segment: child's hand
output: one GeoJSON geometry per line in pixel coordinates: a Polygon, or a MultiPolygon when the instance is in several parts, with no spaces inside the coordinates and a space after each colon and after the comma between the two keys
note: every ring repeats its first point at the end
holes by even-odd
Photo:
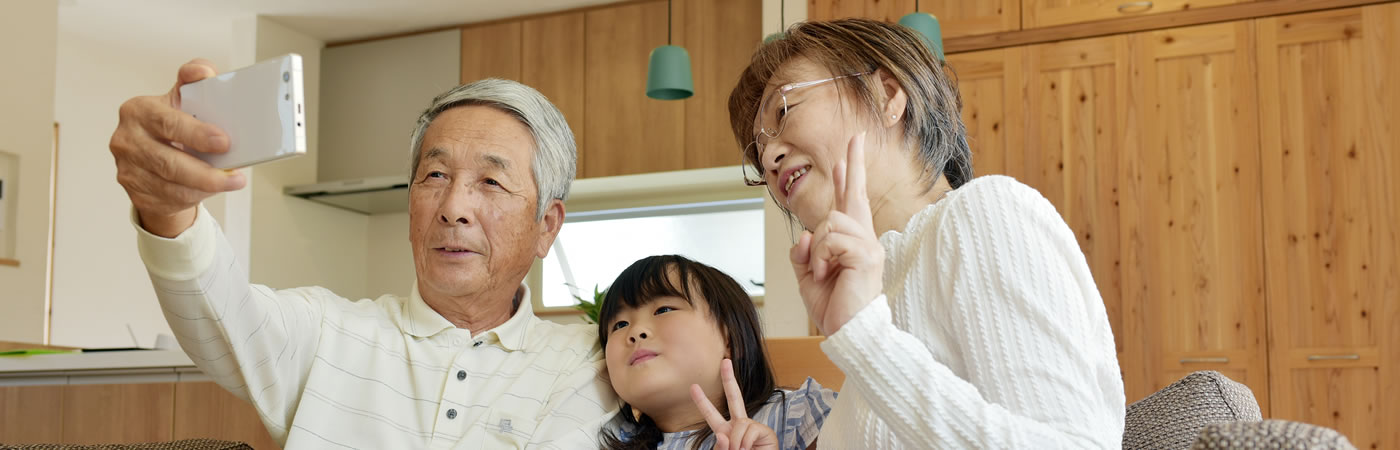
{"type": "Polygon", "coordinates": [[[778,448],[778,440],[775,432],[767,426],[748,418],[742,393],[734,375],[731,360],[725,359],[721,369],[722,381],[729,407],[731,417],[727,422],[707,397],[700,386],[693,384],[691,388],[692,399],[715,434],[715,450],[774,450],[778,448]]]}
{"type": "Polygon", "coordinates": [[[885,256],[883,247],[875,234],[871,209],[866,188],[864,137],[863,133],[854,137],[849,144],[847,158],[844,164],[840,163],[833,172],[835,189],[834,206],[824,221],[816,225],[812,231],[804,231],[789,253],[799,285],[799,291],[810,317],[823,335],[830,336],[882,293],[882,273],[885,256]]]}

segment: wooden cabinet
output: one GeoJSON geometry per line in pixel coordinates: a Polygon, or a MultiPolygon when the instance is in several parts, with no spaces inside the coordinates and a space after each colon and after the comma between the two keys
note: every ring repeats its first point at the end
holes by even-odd
{"type": "MultiPolygon", "coordinates": [[[[1025,51],[1025,98],[1019,99],[1025,109],[1024,144],[1012,147],[1019,149],[1019,167],[1015,172],[1022,181],[1034,187],[1049,199],[1074,233],[1094,276],[1116,336],[1122,336],[1122,324],[1119,179],[1120,159],[1127,150],[1125,113],[1128,109],[1127,36],[1116,36],[1029,46],[1025,51]]],[[[1124,341],[1117,341],[1119,357],[1128,358],[1133,352],[1125,352],[1124,341]]]]}
{"type": "Polygon", "coordinates": [[[1126,113],[1129,141],[1122,156],[1120,187],[1123,264],[1124,340],[1143,345],[1125,378],[1141,390],[1127,393],[1130,399],[1142,397],[1196,370],[1215,369],[1251,387],[1264,412],[1269,410],[1269,387],[1266,346],[1263,257],[1261,233],[1259,147],[1253,24],[1243,21],[1134,34],[1130,37],[1129,90],[1134,96],[1126,113]]]}
{"type": "Polygon", "coordinates": [[[667,43],[667,3],[651,2],[587,11],[586,19],[584,139],[588,154],[579,170],[580,177],[590,177],[681,170],[685,165],[685,102],[655,100],[645,96],[649,53],[656,47],[667,43]]]}
{"type": "Polygon", "coordinates": [[[168,441],[172,439],[172,426],[175,383],[152,383],[148,384],[122,384],[70,385],[64,386],[61,413],[61,442],[75,444],[134,443],[168,441]]]}
{"type": "Polygon", "coordinates": [[[1022,26],[1026,29],[1138,16],[1205,8],[1245,2],[1254,0],[1142,0],[1023,0],[1021,7],[1023,12],[1022,26]]]}
{"type": "MultiPolygon", "coordinates": [[[[739,165],[741,150],[731,131],[728,108],[728,97],[761,41],[762,3],[750,0],[683,0],[675,2],[684,19],[675,21],[682,40],[677,42],[686,48],[691,57],[695,95],[684,101],[685,140],[684,144],[685,154],[684,169],[695,169],[739,165]]],[[[642,90],[638,90],[633,95],[641,96],[642,90]]]]}
{"type": "Polygon", "coordinates": [[[947,57],[949,73],[957,82],[961,103],[961,115],[968,134],[968,141],[973,157],[974,173],[978,176],[996,174],[1021,178],[1022,161],[1019,156],[1020,134],[1023,129],[1022,72],[1021,68],[1023,48],[1009,48],[951,55],[947,57]]]}
{"type": "Polygon", "coordinates": [[[62,413],[64,385],[48,385],[46,386],[22,386],[0,387],[0,444],[32,444],[61,442],[62,438],[62,413]]]}
{"type": "Polygon", "coordinates": [[[1314,423],[1338,429],[1359,448],[1400,448],[1400,352],[1400,237],[1396,223],[1400,221],[1400,157],[1400,130],[1394,125],[1400,111],[1400,3],[1380,5],[1258,20],[1259,92],[1261,101],[1264,232],[1267,258],[1273,417],[1314,423]]]}
{"type": "Polygon", "coordinates": [[[584,145],[585,137],[585,14],[580,12],[526,20],[522,22],[521,63],[521,82],[536,89],[544,95],[563,113],[574,135],[578,151],[578,168],[584,167],[587,152],[584,145]]]}
{"type": "Polygon", "coordinates": [[[463,84],[490,77],[514,80],[521,80],[521,56],[522,28],[520,22],[508,22],[496,24],[462,27],[461,32],[461,80],[463,84]]]}
{"type": "Polygon", "coordinates": [[[827,20],[851,17],[866,17],[896,23],[903,16],[915,11],[916,3],[920,11],[930,13],[938,18],[943,38],[993,33],[1020,29],[1022,0],[937,1],[893,0],[877,1],[818,0],[808,0],[808,20],[827,20]]]}
{"type": "Polygon", "coordinates": [[[255,409],[248,402],[238,398],[213,382],[183,382],[175,384],[173,440],[203,438],[243,442],[259,450],[281,448],[271,438],[255,409]]]}

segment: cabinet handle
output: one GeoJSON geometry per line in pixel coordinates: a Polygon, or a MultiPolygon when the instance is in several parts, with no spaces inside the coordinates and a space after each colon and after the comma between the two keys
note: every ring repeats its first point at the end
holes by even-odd
{"type": "Polygon", "coordinates": [[[1128,13],[1130,9],[1136,9],[1138,10],[1133,12],[1145,12],[1149,10],[1153,7],[1153,1],[1138,1],[1134,2],[1130,2],[1121,4],[1116,7],[1119,13],[1128,13]]]}
{"type": "Polygon", "coordinates": [[[1312,361],[1335,360],[1359,360],[1360,358],[1358,354],[1348,354],[1344,355],[1309,355],[1306,360],[1312,361]]]}
{"type": "Polygon", "coordinates": [[[1229,357],[1202,357],[1200,358],[1183,358],[1178,361],[1183,364],[1196,363],[1229,363],[1229,357]]]}

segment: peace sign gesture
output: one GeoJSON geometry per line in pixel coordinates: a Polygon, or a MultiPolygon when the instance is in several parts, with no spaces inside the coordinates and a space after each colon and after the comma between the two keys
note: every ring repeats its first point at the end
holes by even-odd
{"type": "Polygon", "coordinates": [[[715,443],[714,450],[774,450],[778,448],[778,441],[775,431],[763,424],[748,418],[743,395],[735,377],[730,359],[724,359],[721,369],[721,377],[731,419],[726,420],[705,395],[702,388],[697,384],[691,385],[691,397],[715,435],[715,443]]]}
{"type": "Polygon", "coordinates": [[[884,249],[875,235],[866,184],[864,141],[866,134],[862,132],[850,141],[845,162],[839,163],[834,171],[835,203],[825,220],[809,231],[804,231],[789,253],[798,282],[800,293],[811,318],[824,336],[833,334],[882,292],[882,275],[884,260],[884,249]]]}

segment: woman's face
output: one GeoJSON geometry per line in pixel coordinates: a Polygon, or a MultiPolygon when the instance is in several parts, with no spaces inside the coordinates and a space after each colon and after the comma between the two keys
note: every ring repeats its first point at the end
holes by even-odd
{"type": "MultiPolygon", "coordinates": [[[[804,227],[809,229],[824,221],[834,202],[835,174],[838,164],[845,161],[851,138],[871,127],[857,104],[842,99],[843,93],[849,94],[849,90],[838,91],[838,83],[862,82],[861,77],[849,77],[786,92],[786,114],[782,115],[782,99],[773,94],[783,85],[825,79],[844,74],[835,74],[805,58],[798,57],[780,67],[768,84],[763,99],[773,95],[777,107],[764,108],[762,122],[769,124],[781,121],[781,131],[777,137],[766,139],[760,158],[767,187],[778,203],[797,217],[804,227]]],[[[866,142],[870,192],[881,192],[873,187],[879,178],[878,166],[873,164],[882,152],[875,148],[878,141],[875,130],[871,130],[866,142]]],[[[871,73],[862,77],[878,76],[871,73]]]]}

